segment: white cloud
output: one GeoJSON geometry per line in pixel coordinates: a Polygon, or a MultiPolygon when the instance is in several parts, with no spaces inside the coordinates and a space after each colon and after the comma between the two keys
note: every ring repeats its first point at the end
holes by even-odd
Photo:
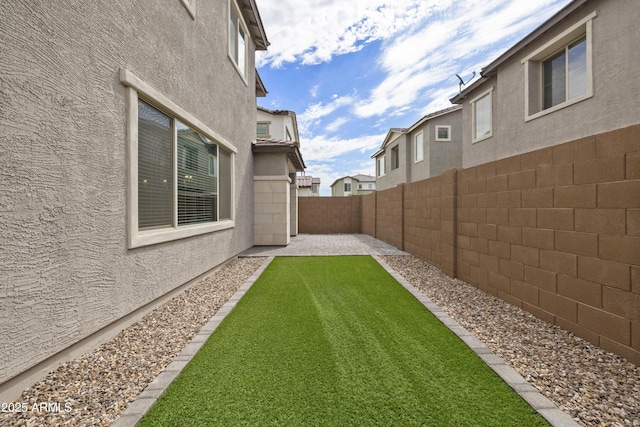
{"type": "Polygon", "coordinates": [[[344,117],[340,117],[335,120],[324,127],[324,129],[328,132],[334,132],[338,130],[341,126],[348,122],[348,119],[344,117]]]}
{"type": "Polygon", "coordinates": [[[321,119],[331,114],[338,109],[345,106],[350,105],[354,102],[354,98],[351,96],[333,96],[331,102],[327,103],[319,102],[308,105],[307,109],[301,114],[297,116],[297,119],[300,136],[306,136],[310,134],[312,128],[318,125],[321,119]]]}
{"type": "Polygon", "coordinates": [[[347,139],[343,139],[336,137],[328,137],[325,135],[316,136],[302,141],[300,150],[305,162],[327,161],[355,151],[359,151],[364,152],[376,149],[380,146],[387,133],[376,135],[371,135],[355,138],[347,139]]]}
{"type": "Polygon", "coordinates": [[[330,61],[333,56],[358,51],[364,44],[381,39],[385,39],[417,23],[430,14],[433,8],[443,2],[439,0],[351,0],[347,2],[342,0],[309,0],[302,2],[291,0],[261,0],[259,7],[266,32],[271,45],[267,51],[259,54],[258,67],[269,64],[277,68],[288,62],[299,62],[303,64],[313,64],[330,61]]]}

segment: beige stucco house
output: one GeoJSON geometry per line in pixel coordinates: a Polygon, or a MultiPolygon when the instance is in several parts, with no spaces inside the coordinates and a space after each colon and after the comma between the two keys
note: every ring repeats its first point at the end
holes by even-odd
{"type": "Polygon", "coordinates": [[[463,167],[468,167],[635,124],[640,121],[640,86],[637,71],[640,67],[640,33],[637,26],[640,21],[640,4],[635,0],[575,0],[484,68],[479,79],[453,98],[452,102],[463,106],[463,167]]]}
{"type": "Polygon", "coordinates": [[[419,181],[425,179],[436,176],[449,169],[462,166],[462,110],[460,106],[453,106],[424,116],[409,128],[390,128],[380,148],[372,157],[376,163],[377,189],[382,190],[395,187],[399,184],[419,181]]]}
{"type": "Polygon", "coordinates": [[[271,110],[258,106],[257,115],[256,140],[253,144],[254,162],[254,245],[287,245],[290,241],[290,237],[298,234],[298,190],[297,173],[304,171],[305,165],[301,154],[296,116],[293,111],[283,110],[271,110]]]}
{"type": "MultiPolygon", "coordinates": [[[[0,294],[0,401],[8,402],[58,364],[99,344],[175,292],[254,244],[254,156],[251,142],[256,139],[256,97],[267,93],[255,70],[255,50],[265,50],[269,44],[254,0],[163,0],[56,3],[16,0],[4,1],[0,40],[0,110],[0,171],[0,294]]],[[[278,175],[288,176],[288,169],[278,175]]]]}
{"type": "Polygon", "coordinates": [[[334,181],[331,185],[331,195],[340,197],[344,196],[363,195],[370,194],[376,191],[376,177],[363,174],[357,174],[355,175],[342,177],[334,181]]]}
{"type": "Polygon", "coordinates": [[[298,189],[298,193],[299,197],[320,197],[320,189],[321,179],[317,177],[308,176],[304,175],[297,175],[298,189]]]}

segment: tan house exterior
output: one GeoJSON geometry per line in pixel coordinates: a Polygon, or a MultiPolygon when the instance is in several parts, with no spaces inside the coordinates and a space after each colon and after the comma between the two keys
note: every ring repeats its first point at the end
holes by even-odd
{"type": "Polygon", "coordinates": [[[370,175],[358,174],[353,176],[347,176],[337,179],[331,186],[331,196],[335,197],[339,197],[370,194],[376,191],[376,178],[370,175]]]}
{"type": "Polygon", "coordinates": [[[575,0],[483,69],[480,78],[451,100],[463,106],[463,167],[469,167],[635,124],[640,121],[640,87],[637,71],[640,67],[640,55],[637,48],[640,44],[640,33],[637,28],[640,17],[640,8],[637,0],[575,0]]]}
{"type": "Polygon", "coordinates": [[[382,190],[404,183],[414,182],[436,176],[449,169],[462,166],[462,110],[460,106],[454,106],[427,115],[423,117],[409,128],[391,128],[381,146],[380,150],[372,155],[376,165],[377,189],[382,190]]]}
{"type": "Polygon", "coordinates": [[[257,141],[253,144],[254,162],[254,245],[287,245],[290,241],[290,236],[298,235],[298,191],[297,172],[304,172],[305,164],[301,156],[296,116],[294,112],[286,110],[271,110],[257,106],[257,141]]]}
{"type": "Polygon", "coordinates": [[[299,197],[320,197],[320,190],[321,178],[316,177],[300,175],[297,177],[298,187],[298,193],[299,197]]]}
{"type": "Polygon", "coordinates": [[[0,197],[0,294],[0,401],[8,402],[61,363],[102,343],[171,295],[254,244],[254,163],[251,141],[255,140],[256,98],[266,92],[255,69],[255,50],[265,50],[269,44],[254,0],[168,1],[164,0],[55,3],[9,0],[3,3],[0,35],[1,139],[0,180],[3,191],[0,197]]]}

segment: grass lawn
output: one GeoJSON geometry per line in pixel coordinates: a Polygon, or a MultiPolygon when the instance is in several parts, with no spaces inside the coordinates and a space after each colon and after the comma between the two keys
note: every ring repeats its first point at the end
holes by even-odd
{"type": "Polygon", "coordinates": [[[399,284],[372,257],[277,257],[189,364],[145,416],[139,426],[275,425],[280,426],[378,426],[401,425],[452,426],[535,426],[548,424],[467,347],[399,284]]]}

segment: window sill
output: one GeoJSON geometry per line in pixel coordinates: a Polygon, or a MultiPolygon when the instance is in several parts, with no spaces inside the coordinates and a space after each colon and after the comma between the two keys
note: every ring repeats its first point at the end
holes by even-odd
{"type": "Polygon", "coordinates": [[[525,116],[525,122],[527,122],[552,113],[588,99],[593,97],[593,93],[589,93],[582,96],[565,102],[554,106],[550,108],[546,109],[530,115],[525,116]]]}
{"type": "Polygon", "coordinates": [[[488,139],[492,138],[493,134],[491,133],[487,135],[485,135],[477,139],[472,140],[472,144],[474,144],[488,139]]]}
{"type": "Polygon", "coordinates": [[[129,243],[128,248],[131,249],[163,243],[209,233],[232,228],[236,225],[233,220],[223,220],[214,223],[200,224],[193,225],[176,228],[159,229],[144,231],[137,231],[133,232],[129,239],[129,243]]]}
{"type": "Polygon", "coordinates": [[[420,160],[416,160],[415,159],[414,164],[416,164],[420,163],[424,161],[424,159],[418,159],[420,160]]]}

